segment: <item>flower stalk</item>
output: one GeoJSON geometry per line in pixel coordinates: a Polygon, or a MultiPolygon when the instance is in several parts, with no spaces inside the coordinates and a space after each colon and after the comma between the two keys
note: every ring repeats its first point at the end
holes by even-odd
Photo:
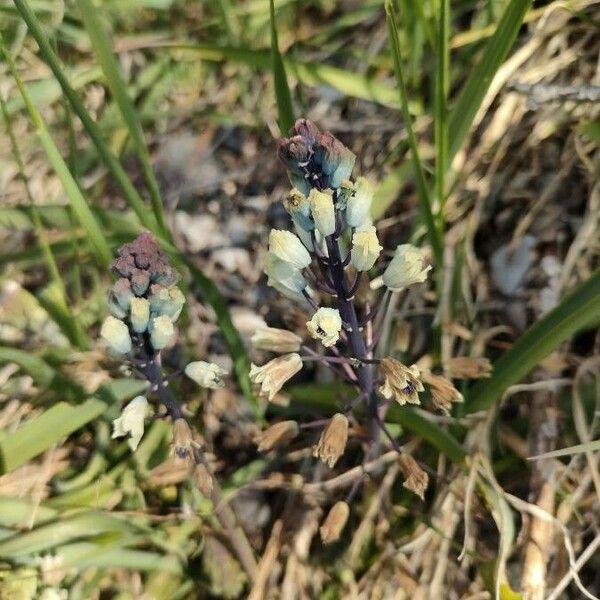
{"type": "MultiPolygon", "coordinates": [[[[257,569],[252,549],[233,511],[224,497],[208,465],[203,452],[198,446],[181,406],[169,386],[169,378],[164,376],[161,357],[164,349],[170,345],[176,333],[174,326],[186,300],[176,285],[179,277],[150,233],[143,233],[134,242],[122,246],[111,270],[118,278],[109,295],[109,305],[112,313],[102,325],[101,334],[112,353],[119,356],[131,365],[136,374],[148,382],[147,396],[157,396],[173,426],[173,448],[175,457],[185,465],[198,489],[212,500],[217,518],[229,538],[231,545],[248,576],[253,579],[257,569]]],[[[131,448],[134,452],[143,435],[145,411],[149,403],[144,396],[140,396],[124,408],[122,415],[114,421],[114,437],[127,437],[131,448]]],[[[202,387],[214,389],[224,386],[221,377],[227,373],[217,365],[200,361],[188,364],[184,373],[202,387]]]]}

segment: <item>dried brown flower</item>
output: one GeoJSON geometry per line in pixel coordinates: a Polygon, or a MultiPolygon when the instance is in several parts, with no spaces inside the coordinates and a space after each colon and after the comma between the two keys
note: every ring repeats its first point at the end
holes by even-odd
{"type": "Polygon", "coordinates": [[[213,479],[205,465],[199,462],[194,469],[193,477],[193,481],[198,489],[205,497],[210,499],[213,491],[213,479]]]}
{"type": "Polygon", "coordinates": [[[420,404],[418,393],[424,390],[420,377],[420,373],[418,367],[414,365],[407,367],[399,361],[392,358],[388,357],[383,359],[380,364],[380,372],[384,379],[384,384],[378,389],[386,399],[395,399],[400,405],[409,404],[420,404]]]}
{"type": "Polygon", "coordinates": [[[428,486],[429,478],[426,472],[421,468],[413,457],[404,453],[400,455],[398,460],[400,468],[405,478],[402,486],[414,493],[424,501],[424,494],[428,486]]]}
{"type": "Polygon", "coordinates": [[[430,372],[426,371],[422,375],[423,382],[429,385],[431,394],[432,403],[434,408],[448,415],[450,412],[454,403],[459,403],[464,401],[463,395],[459,392],[449,379],[440,375],[435,375],[430,372]]]}
{"type": "Polygon", "coordinates": [[[186,459],[191,456],[193,436],[190,427],[184,418],[179,418],[174,421],[173,426],[173,449],[176,456],[180,459],[186,459]]]}
{"type": "Polygon", "coordinates": [[[287,330],[269,327],[261,327],[256,330],[251,339],[252,344],[256,349],[261,350],[279,353],[283,353],[298,352],[302,343],[302,338],[287,330]]]}
{"type": "Polygon", "coordinates": [[[447,360],[444,365],[445,375],[451,379],[476,379],[490,377],[492,368],[490,361],[486,358],[455,357],[447,360]]]}
{"type": "Polygon", "coordinates": [[[339,501],[330,510],[323,524],[320,528],[320,533],[321,539],[324,544],[329,544],[338,541],[349,517],[349,507],[347,503],[343,501],[339,501]]]}
{"type": "Polygon", "coordinates": [[[284,446],[297,436],[299,432],[299,428],[297,422],[292,420],[287,420],[275,424],[270,427],[259,435],[257,440],[258,446],[258,451],[262,452],[266,452],[278,447],[284,446]]]}
{"type": "Polygon", "coordinates": [[[337,413],[332,418],[322,433],[318,443],[313,450],[313,456],[319,458],[331,468],[335,465],[338,460],[344,453],[348,437],[348,420],[342,413],[337,413]]]}
{"type": "Polygon", "coordinates": [[[260,395],[268,397],[269,401],[279,392],[284,384],[293,376],[302,369],[302,360],[299,354],[295,353],[291,353],[277,357],[260,367],[256,365],[252,364],[249,376],[252,382],[256,385],[260,385],[260,395]]]}

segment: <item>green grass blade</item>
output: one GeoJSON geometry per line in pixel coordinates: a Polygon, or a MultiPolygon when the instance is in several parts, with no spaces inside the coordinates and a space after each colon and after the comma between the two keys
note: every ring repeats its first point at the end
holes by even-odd
{"type": "Polygon", "coordinates": [[[270,0],[271,49],[272,59],[272,66],[277,105],[278,110],[280,131],[285,135],[290,129],[294,122],[294,115],[291,95],[286,75],[285,67],[279,49],[277,31],[275,17],[274,0],[270,0]]]}
{"type": "Polygon", "coordinates": [[[228,37],[230,43],[234,43],[242,37],[242,32],[239,23],[232,6],[230,0],[217,0],[216,3],[218,5],[223,17],[223,22],[224,22],[228,37]]]}
{"type": "Polygon", "coordinates": [[[183,567],[180,561],[174,556],[168,556],[154,552],[122,548],[107,547],[103,544],[97,544],[86,542],[63,545],[57,554],[61,559],[61,566],[65,568],[84,569],[92,568],[101,569],[128,569],[136,571],[155,573],[164,572],[178,575],[183,573],[183,567]]]}
{"type": "Polygon", "coordinates": [[[110,149],[104,139],[100,129],[90,116],[74,88],[70,83],[60,62],[53,50],[39,21],[26,0],[13,0],[32,36],[38,45],[41,57],[48,64],[72,108],[78,116],[96,148],[102,160],[120,188],[126,200],[141,222],[145,227],[153,232],[157,231],[156,221],[146,207],[141,197],[131,182],[120,163],[110,149]]]}
{"type": "Polygon", "coordinates": [[[400,99],[400,103],[407,133],[415,175],[416,185],[421,206],[423,217],[427,227],[429,237],[437,264],[440,268],[443,263],[443,247],[435,221],[428,189],[415,135],[412,126],[412,118],[409,111],[408,97],[402,69],[400,53],[400,45],[395,13],[391,0],[387,0],[385,6],[389,35],[400,99]]]}
{"type": "Polygon", "coordinates": [[[55,370],[42,359],[31,353],[17,349],[8,347],[0,347],[0,363],[7,363],[11,362],[16,364],[24,371],[32,377],[36,384],[45,388],[50,387],[53,383],[58,374],[55,370]]]}
{"type": "Polygon", "coordinates": [[[79,0],[80,13],[88,34],[97,59],[99,62],[113,97],[120,110],[140,160],[144,179],[150,195],[155,218],[162,234],[168,237],[159,187],[152,166],[143,131],[134,106],[129,96],[118,66],[113,54],[110,42],[97,15],[98,10],[90,0],[79,0]]]}
{"type": "Polygon", "coordinates": [[[580,330],[595,324],[600,320],[600,269],[586,281],[582,283],[566,297],[562,301],[558,306],[528,329],[495,363],[491,378],[480,380],[467,394],[465,406],[467,413],[488,409],[501,398],[503,393],[512,385],[517,383],[559,345],[580,330]]]}
{"type": "Polygon", "coordinates": [[[35,203],[25,172],[25,168],[12,125],[12,119],[7,109],[6,102],[0,93],[0,106],[4,120],[7,133],[10,141],[12,153],[17,164],[20,178],[22,182],[29,203],[33,226],[49,272],[50,278],[58,289],[59,288],[63,298],[63,302],[66,306],[66,293],[62,279],[59,273],[58,267],[46,238],[45,232],[42,224],[38,208],[35,203]]]}
{"type": "Polygon", "coordinates": [[[15,431],[0,437],[0,473],[10,472],[29,461],[57,443],[62,439],[94,420],[106,411],[110,402],[116,402],[129,397],[145,388],[145,382],[128,379],[114,382],[99,389],[96,395],[77,405],[71,405],[65,402],[59,402],[41,414],[28,420],[15,431]]]}
{"type": "Polygon", "coordinates": [[[64,402],[58,403],[40,415],[27,421],[11,435],[0,438],[0,473],[10,472],[22,465],[51,447],[62,439],[99,416],[106,410],[107,406],[102,400],[92,398],[77,406],[72,406],[64,402]]]}
{"type": "Polygon", "coordinates": [[[72,308],[67,305],[64,297],[58,287],[53,282],[42,290],[38,297],[40,304],[59,327],[72,345],[83,350],[89,350],[91,346],[90,340],[79,322],[74,316],[72,308]]]}
{"type": "Polygon", "coordinates": [[[70,172],[58,149],[54,143],[45,126],[40,114],[31,101],[15,66],[13,60],[6,47],[0,34],[0,49],[15,80],[26,105],[27,111],[35,127],[38,138],[47,155],[50,162],[61,182],[69,199],[78,220],[87,233],[100,265],[108,270],[111,259],[111,254],[107,243],[95,218],[82,193],[70,172]]]}
{"type": "Polygon", "coordinates": [[[462,88],[461,93],[449,116],[449,161],[451,161],[461,146],[470,130],[472,123],[496,72],[503,62],[514,42],[532,0],[511,0],[507,6],[495,32],[487,42],[481,58],[462,88]]]}
{"type": "Polygon", "coordinates": [[[109,533],[118,534],[130,534],[140,530],[129,520],[112,516],[107,513],[92,512],[75,515],[70,518],[60,518],[55,522],[44,524],[26,532],[18,532],[13,536],[0,542],[0,555],[6,558],[15,558],[35,553],[43,552],[70,541],[109,533]]]}
{"type": "MultiPolygon", "coordinates": [[[[388,85],[380,82],[376,77],[357,74],[351,71],[328,65],[299,60],[289,57],[281,57],[287,74],[308,86],[316,87],[321,86],[328,86],[347,96],[367,100],[396,109],[400,107],[396,90],[388,85]]],[[[195,52],[201,58],[214,62],[228,61],[238,64],[251,66],[266,71],[272,68],[271,54],[270,50],[256,50],[249,48],[240,48],[210,44],[165,43],[165,47],[195,52]]]]}
{"type": "Polygon", "coordinates": [[[595,440],[556,450],[544,453],[527,458],[530,460],[536,460],[550,458],[555,458],[577,454],[590,452],[594,452],[600,450],[600,440],[595,440]]]}
{"type": "Polygon", "coordinates": [[[448,119],[447,102],[449,87],[449,43],[450,11],[449,0],[439,0],[438,26],[436,40],[436,74],[434,112],[434,136],[436,152],[435,175],[435,183],[438,206],[437,223],[439,238],[443,239],[445,223],[444,209],[446,197],[446,176],[448,169],[448,119]]]}
{"type": "Polygon", "coordinates": [[[441,428],[430,419],[425,411],[418,409],[397,406],[393,406],[386,417],[386,421],[395,422],[428,442],[431,446],[435,448],[456,464],[463,465],[466,457],[466,453],[458,441],[449,433],[445,430],[441,428]]]}

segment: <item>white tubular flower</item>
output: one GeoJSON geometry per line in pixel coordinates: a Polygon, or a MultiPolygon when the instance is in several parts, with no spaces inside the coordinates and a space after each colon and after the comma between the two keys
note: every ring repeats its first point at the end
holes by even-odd
{"type": "Polygon", "coordinates": [[[191,379],[197,383],[200,387],[212,389],[224,388],[225,384],[222,377],[228,375],[227,371],[216,364],[203,361],[192,361],[185,368],[185,374],[191,379]]]}
{"type": "Polygon", "coordinates": [[[269,238],[269,251],[274,255],[281,260],[289,263],[297,269],[302,269],[307,267],[311,262],[311,257],[308,251],[297,236],[290,231],[273,229],[270,233],[269,238]]]}
{"type": "Polygon", "coordinates": [[[298,372],[302,369],[302,360],[299,354],[295,353],[291,353],[276,358],[261,366],[252,364],[249,375],[251,380],[254,384],[260,385],[260,395],[268,397],[269,402],[279,392],[284,384],[298,372]]]}
{"type": "Polygon", "coordinates": [[[346,211],[346,221],[349,226],[356,228],[366,224],[370,221],[370,212],[373,195],[374,190],[370,182],[363,177],[359,177],[354,184],[354,192],[350,194],[347,200],[346,211]]]}
{"type": "Polygon", "coordinates": [[[300,270],[289,263],[282,260],[270,252],[267,256],[264,272],[269,276],[268,284],[278,289],[283,288],[291,292],[300,293],[306,288],[307,283],[300,270]]]}
{"type": "Polygon", "coordinates": [[[295,232],[298,237],[301,241],[305,248],[310,252],[314,252],[314,245],[312,239],[311,232],[304,229],[295,221],[293,223],[295,232]]]}
{"type": "Polygon", "coordinates": [[[173,323],[168,315],[162,315],[152,319],[150,323],[151,336],[150,340],[152,345],[155,350],[161,350],[169,343],[175,332],[173,323]]]}
{"type": "Polygon", "coordinates": [[[323,236],[327,236],[333,234],[336,228],[335,217],[335,208],[333,203],[333,199],[331,195],[313,188],[308,198],[314,222],[317,229],[323,236]]]}
{"type": "Polygon", "coordinates": [[[367,271],[371,269],[377,260],[383,248],[379,243],[375,227],[371,225],[361,228],[354,233],[352,237],[351,263],[357,271],[367,271]]]}
{"type": "Polygon", "coordinates": [[[140,298],[136,297],[131,300],[130,309],[130,319],[132,327],[136,333],[143,333],[146,329],[148,325],[150,314],[150,303],[144,298],[140,298]]]}
{"type": "Polygon", "coordinates": [[[342,320],[339,312],[337,309],[322,307],[316,311],[311,320],[306,323],[307,329],[312,338],[320,340],[324,347],[330,347],[336,344],[339,339],[342,326],[342,320]]]}
{"type": "Polygon", "coordinates": [[[284,353],[297,352],[300,348],[302,342],[301,338],[290,331],[276,328],[266,327],[261,327],[256,330],[251,339],[252,344],[256,349],[261,350],[279,353],[284,353]]]}
{"type": "Polygon", "coordinates": [[[393,258],[383,274],[383,282],[391,291],[398,292],[415,283],[421,283],[426,280],[428,271],[431,269],[431,265],[425,266],[423,256],[420,249],[409,244],[404,244],[397,247],[393,258]]]}
{"type": "Polygon", "coordinates": [[[286,210],[296,225],[304,231],[309,231],[313,230],[315,226],[311,216],[310,208],[310,204],[306,196],[296,188],[292,188],[287,197],[283,203],[286,210]]]}
{"type": "Polygon", "coordinates": [[[100,334],[103,339],[107,342],[111,350],[119,354],[125,354],[131,351],[132,343],[127,325],[122,321],[112,316],[106,318],[101,327],[100,334]]]}
{"type": "Polygon", "coordinates": [[[113,430],[112,439],[129,435],[127,442],[133,452],[136,450],[144,433],[144,421],[148,407],[148,402],[144,396],[137,396],[123,409],[120,416],[113,421],[113,430]]]}

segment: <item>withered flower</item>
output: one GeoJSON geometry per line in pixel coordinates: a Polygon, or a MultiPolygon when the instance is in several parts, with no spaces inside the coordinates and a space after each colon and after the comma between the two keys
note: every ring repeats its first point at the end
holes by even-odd
{"type": "Polygon", "coordinates": [[[345,415],[337,412],[332,418],[321,434],[318,444],[313,449],[313,456],[319,458],[331,468],[334,467],[339,458],[343,455],[347,443],[348,435],[348,420],[345,415]]]}
{"type": "Polygon", "coordinates": [[[257,439],[258,447],[258,452],[266,452],[282,446],[286,445],[298,435],[299,429],[297,422],[292,420],[287,420],[275,424],[271,426],[259,435],[257,439]]]}
{"type": "Polygon", "coordinates": [[[428,486],[429,478],[426,472],[421,468],[413,457],[403,452],[398,458],[398,462],[405,479],[402,486],[414,493],[424,501],[424,494],[428,486]]]}
{"type": "Polygon", "coordinates": [[[486,378],[491,376],[492,366],[489,360],[483,357],[479,358],[463,357],[455,357],[447,360],[444,364],[444,369],[445,375],[451,379],[473,379],[486,378]]]}
{"type": "Polygon", "coordinates": [[[261,327],[256,330],[251,339],[253,347],[259,350],[281,353],[297,352],[300,348],[302,340],[299,336],[287,330],[269,327],[261,327]]]}
{"type": "Polygon", "coordinates": [[[186,459],[191,457],[193,436],[190,428],[187,422],[184,418],[177,418],[173,424],[173,449],[176,456],[181,459],[186,459]]]}
{"type": "Polygon", "coordinates": [[[254,384],[260,384],[260,394],[268,397],[269,402],[277,394],[285,383],[299,371],[302,369],[302,360],[299,354],[295,353],[291,353],[273,359],[261,367],[252,364],[249,376],[251,380],[254,384]]]}
{"type": "Polygon", "coordinates": [[[418,393],[424,390],[423,384],[420,379],[420,373],[418,367],[414,365],[407,367],[398,360],[388,357],[381,360],[380,366],[380,372],[384,379],[384,384],[378,389],[386,399],[393,399],[401,405],[408,404],[420,404],[418,393]]]}
{"type": "Polygon", "coordinates": [[[205,465],[199,462],[194,469],[193,477],[193,481],[198,490],[207,498],[210,499],[213,491],[213,479],[205,465]]]}
{"type": "Polygon", "coordinates": [[[422,373],[422,379],[430,388],[432,402],[434,407],[449,416],[453,403],[460,403],[464,401],[463,395],[459,392],[449,379],[440,375],[435,375],[428,371],[422,373]]]}
{"type": "Polygon", "coordinates": [[[338,541],[347,522],[350,513],[348,504],[343,501],[339,501],[330,510],[323,524],[320,528],[320,533],[321,539],[324,544],[329,544],[338,541]]]}

